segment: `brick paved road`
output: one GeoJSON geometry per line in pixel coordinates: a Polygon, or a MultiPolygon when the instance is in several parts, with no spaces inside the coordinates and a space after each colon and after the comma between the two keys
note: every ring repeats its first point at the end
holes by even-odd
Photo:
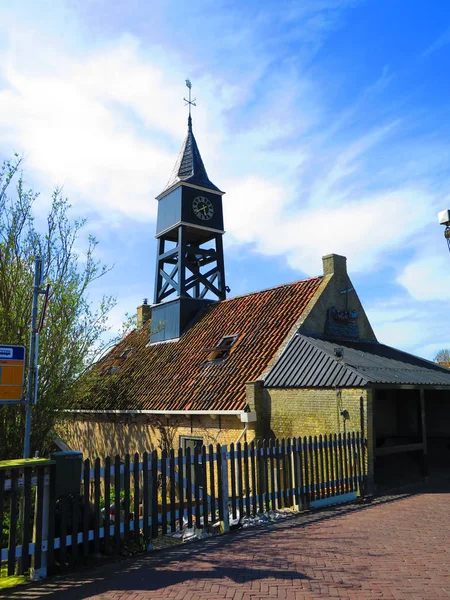
{"type": "Polygon", "coordinates": [[[277,524],[254,528],[180,547],[80,572],[67,578],[48,580],[41,584],[18,589],[10,596],[15,599],[76,600],[141,600],[170,598],[174,600],[209,599],[241,600],[267,598],[281,598],[293,600],[333,598],[358,599],[379,598],[405,600],[450,598],[450,488],[445,491],[387,498],[373,504],[360,507],[345,507],[302,515],[277,524]]]}

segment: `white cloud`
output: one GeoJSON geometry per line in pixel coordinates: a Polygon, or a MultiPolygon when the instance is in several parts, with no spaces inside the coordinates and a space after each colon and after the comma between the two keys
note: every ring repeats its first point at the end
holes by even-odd
{"type": "MultiPolygon", "coordinates": [[[[245,28],[241,6],[209,16],[206,37],[197,36],[189,49],[190,73],[186,72],[186,37],[178,38],[162,6],[153,20],[151,8],[138,8],[146,14],[149,31],[167,18],[167,43],[152,44],[124,32],[117,22],[111,30],[123,32],[117,38],[109,40],[99,21],[93,39],[80,18],[85,7],[68,8],[64,2],[55,4],[48,0],[38,7],[30,1],[26,19],[19,20],[13,7],[5,11],[9,32],[0,42],[0,149],[5,154],[14,149],[27,155],[27,176],[37,188],[62,183],[76,210],[95,213],[94,229],[121,228],[132,233],[136,220],[151,222],[158,206],[154,199],[167,181],[183,138],[187,112],[182,102],[184,77],[192,75],[199,106],[194,115],[195,132],[211,179],[228,193],[223,199],[228,243],[265,256],[282,256],[296,272],[321,273],[321,256],[333,251],[348,256],[350,273],[371,270],[375,275],[381,265],[395,264],[399,283],[409,291],[411,304],[397,306],[395,315],[381,306],[373,306],[378,336],[386,342],[409,347],[433,345],[440,332],[434,325],[439,319],[439,308],[423,314],[422,302],[448,300],[449,278],[444,269],[447,256],[423,256],[406,266],[407,256],[423,245],[424,231],[435,219],[435,200],[445,188],[442,175],[449,153],[447,141],[418,137],[406,111],[380,99],[396,76],[387,67],[365,89],[355,89],[354,98],[339,96],[340,109],[335,108],[333,87],[343,87],[348,73],[322,73],[320,61],[311,68],[311,59],[343,14],[340,9],[354,4],[353,0],[324,0],[254,9],[254,20],[245,28]],[[286,54],[286,47],[296,41],[296,56],[286,54]]],[[[130,303],[133,311],[141,292],[132,297],[129,290],[111,319],[116,329],[123,307],[130,303]]],[[[187,25],[179,35],[188,36],[201,14],[184,7],[187,25]]],[[[264,261],[257,256],[254,270],[260,270],[264,261]]],[[[107,2],[96,4],[99,13],[107,9],[107,2]]],[[[124,2],[114,15],[119,20],[124,2]]]]}
{"type": "Polygon", "coordinates": [[[428,58],[434,53],[450,43],[450,28],[448,28],[422,53],[422,58],[428,58]]]}
{"type": "Polygon", "coordinates": [[[426,336],[423,326],[423,322],[419,322],[411,320],[402,320],[397,322],[382,322],[375,327],[375,331],[378,341],[387,345],[390,345],[399,348],[415,348],[421,345],[426,336]]]}
{"type": "Polygon", "coordinates": [[[335,161],[324,178],[318,178],[317,183],[313,187],[310,200],[310,204],[321,205],[338,204],[340,197],[338,186],[351,176],[356,175],[359,168],[358,160],[371,149],[379,144],[389,133],[395,127],[395,123],[390,123],[367,133],[358,139],[350,141],[349,145],[340,150],[335,161]]]}
{"type": "Polygon", "coordinates": [[[379,303],[373,307],[366,307],[366,312],[370,318],[372,325],[377,326],[377,324],[387,325],[391,323],[396,323],[400,321],[410,322],[416,319],[420,316],[423,317],[424,315],[419,315],[417,310],[409,307],[405,307],[404,300],[392,303],[379,303]]]}
{"type": "Polygon", "coordinates": [[[430,357],[428,359],[434,360],[434,358],[439,351],[445,349],[450,349],[450,338],[446,337],[448,338],[443,338],[443,340],[437,343],[432,343],[428,344],[423,347],[424,356],[430,357]]]}
{"type": "MultiPolygon", "coordinates": [[[[383,123],[361,134],[336,142],[339,126],[321,135],[324,116],[317,88],[308,75],[299,76],[289,67],[288,71],[271,73],[267,92],[251,110],[246,126],[230,135],[226,133],[225,108],[237,107],[240,97],[248,97],[253,81],[244,81],[240,90],[236,84],[221,86],[219,80],[206,73],[199,82],[204,99],[201,110],[195,116],[195,128],[210,175],[228,192],[224,202],[227,230],[235,243],[252,244],[253,250],[266,255],[284,255],[292,268],[316,273],[322,255],[331,251],[347,254],[353,270],[373,268],[382,252],[399,247],[428,221],[431,201],[429,192],[411,182],[374,193],[364,185],[368,156],[394,132],[399,122],[383,123]],[[277,89],[277,108],[274,112],[270,89],[277,89]],[[309,135],[313,128],[319,129],[319,134],[309,135]]],[[[158,204],[152,198],[161,190],[170,174],[183,133],[181,126],[187,115],[180,98],[181,60],[173,51],[169,58],[157,48],[145,48],[130,34],[86,53],[71,54],[58,41],[35,45],[38,67],[24,58],[22,45],[29,46],[27,31],[16,30],[3,57],[5,86],[0,93],[0,132],[3,142],[28,155],[28,163],[43,181],[63,184],[72,200],[115,224],[121,215],[153,221],[158,204]]],[[[339,122],[348,130],[351,114],[362,110],[363,99],[381,89],[378,83],[368,88],[339,122]]],[[[324,9],[340,5],[327,3],[324,9]]]]}
{"type": "Polygon", "coordinates": [[[449,256],[444,254],[444,248],[442,256],[434,255],[426,255],[413,261],[406,266],[398,277],[398,282],[405,287],[413,298],[419,301],[428,301],[433,300],[450,301],[450,279],[449,256]]]}
{"type": "Polygon", "coordinates": [[[439,349],[449,347],[448,329],[443,324],[443,315],[448,312],[448,303],[443,305],[442,301],[435,301],[419,302],[400,289],[400,293],[384,300],[369,301],[365,307],[366,312],[377,337],[380,342],[393,346],[432,360],[439,349]]]}
{"type": "Polygon", "coordinates": [[[181,112],[174,105],[175,93],[164,90],[161,81],[162,73],[140,59],[136,42],[124,38],[117,46],[96,54],[86,60],[59,59],[55,68],[44,75],[17,64],[9,55],[3,74],[7,84],[0,93],[0,131],[4,149],[8,145],[27,155],[27,164],[43,179],[54,184],[64,184],[74,198],[82,198],[89,208],[95,208],[103,213],[120,212],[140,218],[154,218],[156,205],[149,190],[163,187],[173,163],[173,154],[151,138],[152,129],[157,126],[170,136],[177,133],[173,115],[181,112]],[[130,110],[132,118],[123,116],[123,110],[130,110]]]}
{"type": "Polygon", "coordinates": [[[285,255],[292,268],[312,274],[320,273],[320,260],[322,256],[331,252],[346,255],[352,272],[375,268],[381,253],[402,247],[413,234],[420,230],[430,221],[433,214],[431,197],[425,192],[415,189],[400,189],[354,200],[341,201],[338,206],[327,206],[327,197],[323,198],[323,208],[317,196],[313,208],[296,210],[291,189],[269,181],[250,179],[230,185],[230,197],[225,200],[225,217],[228,231],[238,243],[254,243],[255,250],[265,255],[285,255]]]}

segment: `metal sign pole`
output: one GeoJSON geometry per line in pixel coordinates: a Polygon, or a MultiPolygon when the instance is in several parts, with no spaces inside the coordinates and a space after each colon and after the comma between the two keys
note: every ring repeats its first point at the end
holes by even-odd
{"type": "Polygon", "coordinates": [[[30,458],[30,441],[33,397],[35,392],[34,381],[36,374],[36,360],[37,356],[36,349],[36,343],[37,329],[36,325],[37,317],[38,299],[40,291],[42,260],[40,257],[36,257],[35,262],[34,284],[32,312],[31,333],[29,361],[28,384],[26,402],[26,416],[24,442],[24,458],[30,458]]]}

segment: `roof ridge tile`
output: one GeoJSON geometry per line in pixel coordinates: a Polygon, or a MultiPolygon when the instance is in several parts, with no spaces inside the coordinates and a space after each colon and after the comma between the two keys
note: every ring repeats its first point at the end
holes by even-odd
{"type": "Polygon", "coordinates": [[[316,280],[323,279],[323,274],[318,276],[314,276],[299,280],[287,283],[281,284],[261,290],[257,290],[243,294],[238,295],[230,298],[228,298],[220,302],[229,302],[234,300],[243,298],[254,295],[266,293],[275,290],[288,287],[292,287],[298,284],[316,280]]]}

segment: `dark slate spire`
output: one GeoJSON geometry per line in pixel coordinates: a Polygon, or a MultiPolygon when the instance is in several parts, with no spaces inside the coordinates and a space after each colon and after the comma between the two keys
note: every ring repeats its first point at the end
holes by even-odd
{"type": "Polygon", "coordinates": [[[209,179],[198,148],[192,129],[192,119],[189,114],[188,121],[188,132],[185,140],[178,157],[171,176],[161,195],[179,182],[185,182],[218,192],[222,192],[209,179]]]}

